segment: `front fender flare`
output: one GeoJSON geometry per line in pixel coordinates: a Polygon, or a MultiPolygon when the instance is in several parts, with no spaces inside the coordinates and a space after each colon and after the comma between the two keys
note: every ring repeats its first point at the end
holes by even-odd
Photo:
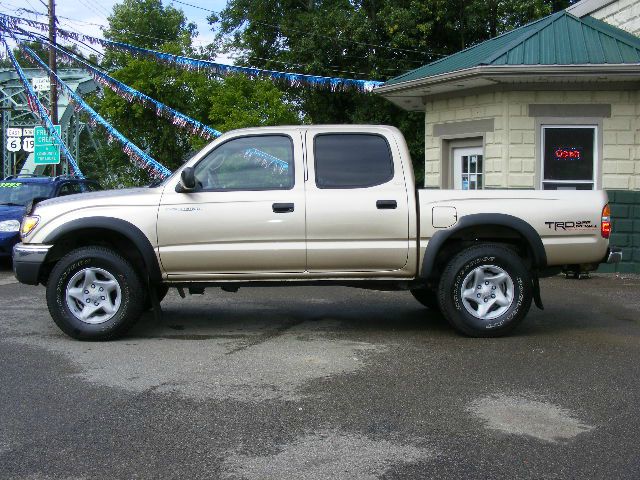
{"type": "Polygon", "coordinates": [[[114,231],[124,236],[134,244],[140,253],[144,262],[149,278],[152,283],[160,283],[162,279],[160,268],[154,248],[145,234],[136,226],[131,223],[121,219],[106,217],[88,217],[71,221],[62,225],[49,234],[42,243],[49,244],[53,244],[63,236],[73,232],[93,228],[114,231]]]}

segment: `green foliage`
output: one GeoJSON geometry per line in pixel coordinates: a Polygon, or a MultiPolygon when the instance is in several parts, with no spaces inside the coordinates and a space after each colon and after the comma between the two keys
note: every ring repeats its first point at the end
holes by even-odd
{"type": "Polygon", "coordinates": [[[260,79],[252,79],[242,75],[227,76],[223,81],[212,84],[209,89],[209,96],[216,101],[210,102],[209,119],[217,128],[224,131],[251,126],[287,125],[301,123],[302,118],[293,105],[287,102],[284,93],[273,84],[272,80],[260,79]]]}

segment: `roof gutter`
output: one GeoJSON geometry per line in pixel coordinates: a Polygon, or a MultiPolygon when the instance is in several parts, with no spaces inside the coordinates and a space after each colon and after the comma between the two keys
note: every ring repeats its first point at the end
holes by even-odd
{"type": "Polygon", "coordinates": [[[377,87],[372,92],[382,94],[396,92],[472,78],[477,77],[492,77],[526,75],[542,75],[550,77],[565,77],[569,76],[584,77],[602,76],[611,74],[620,75],[640,75],[640,63],[635,64],[601,64],[595,65],[591,64],[571,65],[520,65],[516,66],[506,65],[483,65],[413,80],[377,87]]]}

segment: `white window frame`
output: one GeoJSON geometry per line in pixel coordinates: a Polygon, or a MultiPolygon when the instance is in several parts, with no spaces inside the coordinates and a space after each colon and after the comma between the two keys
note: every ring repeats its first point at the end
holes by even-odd
{"type": "Polygon", "coordinates": [[[599,177],[599,172],[598,167],[599,163],[598,124],[541,124],[540,139],[541,146],[540,153],[540,181],[539,188],[544,190],[545,183],[563,184],[592,184],[592,190],[597,190],[597,180],[599,177]],[[545,128],[579,128],[592,129],[594,133],[593,158],[593,175],[591,181],[585,180],[545,180],[545,173],[544,169],[545,165],[545,142],[546,138],[545,133],[545,128]]]}

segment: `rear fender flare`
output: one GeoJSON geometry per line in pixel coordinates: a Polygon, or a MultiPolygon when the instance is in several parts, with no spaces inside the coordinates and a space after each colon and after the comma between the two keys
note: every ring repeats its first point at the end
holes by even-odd
{"type": "Polygon", "coordinates": [[[441,230],[435,233],[428,243],[423,260],[420,275],[421,278],[428,278],[434,269],[436,259],[439,252],[448,239],[458,232],[469,227],[487,225],[498,225],[510,228],[518,232],[527,242],[532,252],[534,269],[541,269],[546,267],[547,263],[546,252],[540,236],[534,228],[527,222],[517,217],[507,214],[493,213],[470,214],[461,218],[454,227],[446,230],[441,230]]]}

